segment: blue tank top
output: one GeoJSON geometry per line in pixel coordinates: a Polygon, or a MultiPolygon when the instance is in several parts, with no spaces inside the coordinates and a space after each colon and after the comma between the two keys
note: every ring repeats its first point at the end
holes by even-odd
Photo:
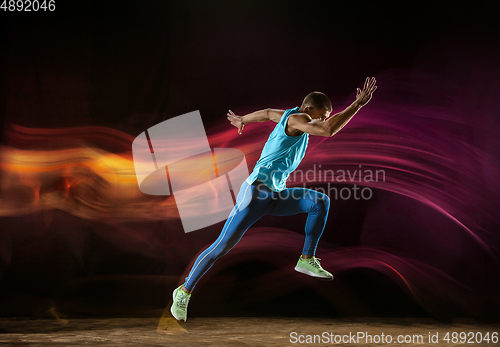
{"type": "Polygon", "coordinates": [[[260,179],[265,185],[273,191],[278,192],[286,189],[286,181],[291,173],[297,168],[304,156],[308,145],[309,134],[305,133],[299,136],[288,136],[285,131],[290,114],[299,113],[299,106],[295,108],[286,110],[270,135],[262,151],[260,158],[257,162],[253,171],[247,179],[246,182],[250,184],[254,183],[256,179],[260,179]]]}

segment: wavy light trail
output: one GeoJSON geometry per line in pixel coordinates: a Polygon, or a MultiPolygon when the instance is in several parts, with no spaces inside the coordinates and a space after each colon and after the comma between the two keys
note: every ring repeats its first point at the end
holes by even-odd
{"type": "MultiPolygon", "coordinates": [[[[364,109],[338,134],[331,138],[311,138],[307,154],[299,169],[309,176],[292,176],[289,186],[323,187],[327,184],[367,187],[385,193],[386,198],[395,195],[392,205],[372,205],[364,218],[375,222],[363,224],[363,237],[358,249],[353,248],[353,252],[325,250],[332,258],[324,263],[339,271],[354,267],[371,267],[402,283],[423,306],[428,305],[421,297],[430,296],[432,286],[440,285],[464,299],[470,295],[471,282],[452,278],[460,271],[473,274],[474,267],[482,268],[488,278],[482,291],[474,292],[478,301],[482,294],[499,304],[498,280],[500,240],[500,137],[499,106],[492,102],[485,105],[474,92],[478,82],[473,80],[461,85],[453,85],[442,79],[414,70],[390,70],[378,75],[379,87],[372,102],[364,109]],[[434,210],[437,215],[426,221],[427,212],[418,219],[425,228],[411,234],[391,235],[390,242],[383,245],[396,253],[389,255],[369,242],[381,239],[382,231],[373,226],[393,217],[404,196],[411,199],[405,202],[414,211],[434,210]],[[447,250],[451,265],[435,264],[435,259],[424,261],[428,255],[422,245],[411,245],[412,240],[421,240],[422,244],[448,245],[460,251],[458,255],[447,250]],[[355,170],[383,170],[385,174],[383,181],[367,181],[355,170]],[[342,180],[328,179],[325,170],[350,173],[342,180]],[[458,271],[463,257],[472,257],[471,267],[458,271]],[[400,248],[412,253],[406,258],[397,252],[400,248]],[[473,101],[464,95],[476,95],[473,101]],[[473,108],[479,102],[480,109],[473,108]]],[[[1,147],[0,215],[4,217],[29,214],[42,210],[59,209],[83,219],[95,220],[116,225],[130,221],[179,220],[173,197],[153,197],[142,194],[137,187],[131,153],[132,136],[110,128],[88,127],[61,129],[31,129],[12,124],[8,130],[7,143],[1,147]]],[[[241,136],[225,122],[208,128],[210,146],[220,148],[237,148],[244,152],[250,167],[254,164],[274,124],[247,125],[241,136]]],[[[257,250],[263,244],[244,238],[239,246],[257,250]]],[[[475,314],[474,308],[454,300],[466,313],[475,314]]],[[[496,80],[493,74],[490,80],[480,82],[494,85],[496,80]]],[[[398,219],[405,215],[406,211],[396,212],[398,219]]],[[[336,103],[335,110],[342,109],[344,105],[336,103]]],[[[446,296],[441,291],[437,297],[446,296]]],[[[277,238],[285,239],[284,233],[277,238]]]]}

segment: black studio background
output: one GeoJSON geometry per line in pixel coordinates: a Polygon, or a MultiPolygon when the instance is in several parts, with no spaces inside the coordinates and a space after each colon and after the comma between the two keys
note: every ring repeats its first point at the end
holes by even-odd
{"type": "Polygon", "coordinates": [[[56,12],[2,13],[1,61],[2,65],[2,106],[5,122],[34,127],[64,127],[84,125],[99,125],[112,127],[134,135],[164,119],[197,109],[201,111],[205,122],[218,121],[229,107],[251,110],[266,107],[280,107],[299,103],[310,90],[322,90],[334,100],[344,100],[367,77],[389,68],[412,66],[420,48],[442,35],[469,35],[486,42],[491,39],[493,22],[488,21],[488,6],[480,2],[449,5],[446,1],[410,6],[403,3],[382,2],[290,1],[93,1],[82,2],[56,2],[56,12]]]}

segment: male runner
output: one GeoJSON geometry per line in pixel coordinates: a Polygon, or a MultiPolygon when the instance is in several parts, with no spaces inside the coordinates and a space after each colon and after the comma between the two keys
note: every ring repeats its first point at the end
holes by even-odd
{"type": "Polygon", "coordinates": [[[200,278],[207,272],[217,259],[224,255],[237,244],[249,227],[266,214],[283,216],[301,213],[308,213],[305,229],[305,242],[295,270],[304,274],[323,279],[333,280],[332,274],[322,268],[314,253],[326,223],[329,207],[329,199],[327,195],[306,188],[286,188],[286,181],[290,174],[297,168],[305,154],[309,135],[315,135],[331,137],[343,128],[359,110],[371,100],[372,94],[376,88],[376,79],[367,77],[362,91],[357,87],[356,100],[343,111],[329,117],[332,108],[331,103],[327,96],[320,92],[313,92],[306,96],[301,106],[286,110],[266,109],[243,116],[237,116],[230,109],[226,117],[240,134],[246,124],[271,120],[278,123],[269,137],[262,151],[261,156],[251,174],[241,186],[235,205],[228,218],[220,235],[214,243],[201,253],[195,262],[184,284],[174,290],[171,313],[178,320],[187,320],[187,307],[193,289],[200,278]]]}

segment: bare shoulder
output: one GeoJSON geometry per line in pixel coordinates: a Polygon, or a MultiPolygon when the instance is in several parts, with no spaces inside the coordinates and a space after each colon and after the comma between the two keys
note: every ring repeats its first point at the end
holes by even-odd
{"type": "Polygon", "coordinates": [[[311,121],[313,119],[306,113],[295,113],[291,115],[290,115],[288,119],[288,124],[293,126],[294,123],[307,123],[311,121]]]}
{"type": "Polygon", "coordinates": [[[297,136],[301,135],[304,131],[300,129],[301,125],[309,123],[312,119],[308,114],[304,113],[294,113],[289,116],[287,122],[285,129],[286,134],[290,136],[297,136]]]}
{"type": "Polygon", "coordinates": [[[326,122],[322,120],[317,118],[313,119],[307,114],[301,113],[290,116],[287,126],[287,134],[291,136],[296,136],[305,133],[312,135],[316,135],[320,136],[331,137],[332,133],[326,125],[326,122]]]}
{"type": "Polygon", "coordinates": [[[277,123],[279,122],[281,118],[285,111],[286,110],[268,108],[268,113],[269,119],[277,123]]]}

